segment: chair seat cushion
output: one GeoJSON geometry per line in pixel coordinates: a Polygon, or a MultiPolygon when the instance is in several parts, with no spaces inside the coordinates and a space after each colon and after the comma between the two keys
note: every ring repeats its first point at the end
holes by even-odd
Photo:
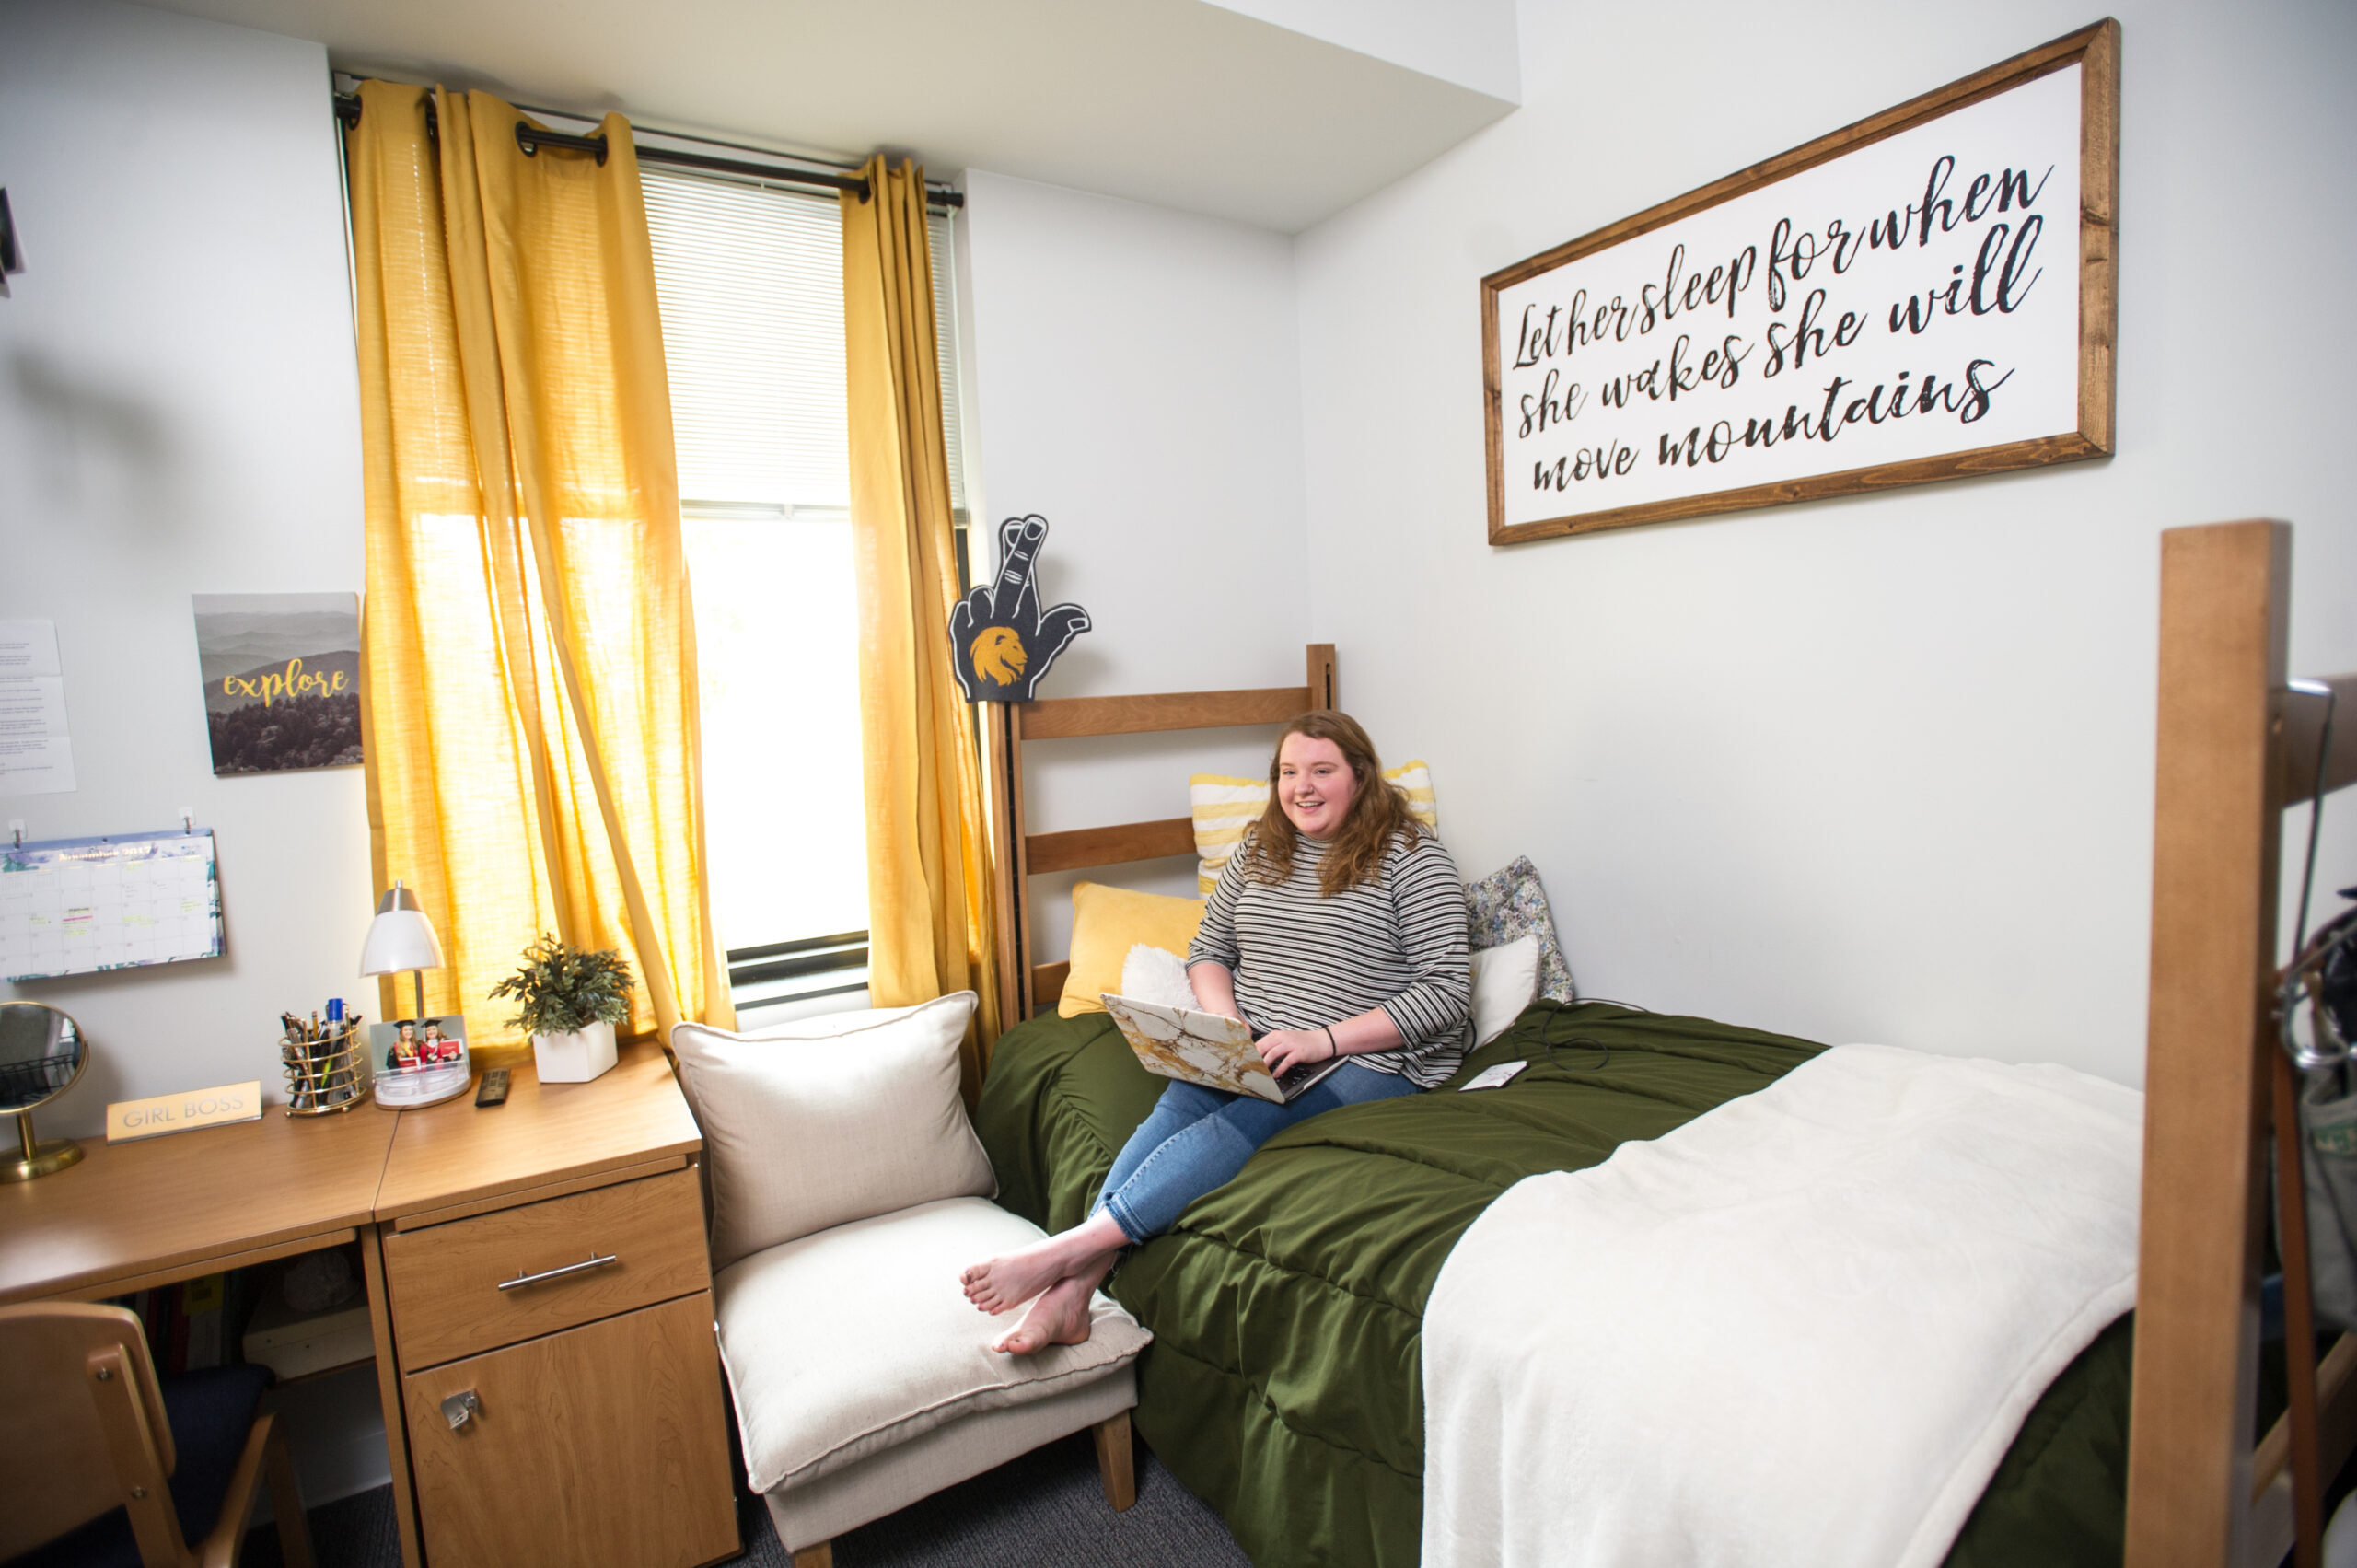
{"type": "MultiPolygon", "coordinates": [[[[253,1364],[166,1376],[160,1387],[176,1457],[169,1487],[184,1539],[192,1548],[209,1534],[217,1521],[231,1477],[253,1423],[262,1393],[273,1380],[270,1368],[253,1364]]],[[[4,1568],[139,1568],[141,1560],[125,1509],[118,1507],[7,1563],[4,1568]]]]}
{"type": "Polygon", "coordinates": [[[1100,1292],[1093,1300],[1090,1339],[1021,1357],[994,1353],[987,1347],[1018,1322],[1020,1314],[983,1315],[963,1297],[958,1278],[962,1267],[1037,1241],[1044,1233],[981,1199],[957,1197],[848,1224],[757,1252],[718,1273],[714,1282],[720,1342],[736,1402],[749,1483],[761,1493],[825,1475],[974,1411],[1010,1407],[1078,1388],[1129,1363],[1152,1337],[1100,1292]]]}

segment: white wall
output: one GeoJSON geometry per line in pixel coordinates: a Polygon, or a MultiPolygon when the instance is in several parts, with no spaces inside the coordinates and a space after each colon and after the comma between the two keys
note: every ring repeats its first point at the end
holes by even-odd
{"type": "MultiPolygon", "coordinates": [[[[1038,512],[1051,524],[1039,580],[1047,602],[1079,602],[1094,619],[1047,676],[1043,697],[1277,685],[1302,680],[1309,620],[1304,552],[1300,404],[1290,244],[1273,233],[972,170],[961,230],[975,517],[986,528],[1007,517],[1038,512]]],[[[1035,833],[1187,814],[1185,778],[1191,772],[1261,772],[1271,729],[1039,743],[1026,748],[1028,823],[1035,833]]],[[[1040,956],[1061,957],[1069,930],[1068,876],[1034,878],[1040,956]]],[[[1159,862],[1128,882],[1168,891],[1193,891],[1191,862],[1159,862]]]]}
{"type": "Polygon", "coordinates": [[[107,1101],[252,1078],[276,1089],[276,1014],[319,1007],[330,994],[375,998],[354,971],[371,907],[362,774],[358,768],[215,780],[212,773],[189,595],[199,592],[358,590],[363,577],[356,375],[325,51],[312,43],[94,0],[8,0],[0,8],[0,182],[7,186],[29,265],[0,306],[0,616],[57,622],[79,788],[72,794],[0,797],[0,818],[23,819],[31,840],[172,827],[183,804],[216,832],[226,934],[226,958],[15,985],[5,995],[47,1002],[75,1015],[95,1042],[92,1067],[41,1121],[77,1134],[100,1128],[107,1101]]]}
{"type": "Polygon", "coordinates": [[[1519,65],[1515,0],[1207,0],[1212,4],[1510,101],[1519,99],[1519,65]]]}
{"type": "MultiPolygon", "coordinates": [[[[1801,13],[1723,0],[1635,7],[1524,0],[1522,110],[1406,180],[1299,238],[1297,253],[1313,631],[1338,642],[1348,702],[1387,752],[1431,758],[1446,837],[1469,876],[1526,852],[1538,862],[1587,992],[1809,1035],[2071,1063],[2141,1083],[2148,934],[2157,533],[2165,526],[2269,514],[2296,523],[2293,666],[2311,672],[2357,669],[2357,538],[2344,464],[2357,330],[2342,304],[2357,228],[2341,192],[2357,146],[2357,12],[2329,0],[2226,8],[2183,0],[2125,0],[2118,455],[2109,460],[1501,550],[1485,543],[1478,279],[1485,273],[2086,24],[2096,13],[2037,0],[1933,9],[1823,0],[1801,13]]],[[[2357,808],[2340,802],[2324,886],[2357,877],[2357,808]]]]}
{"type": "MultiPolygon", "coordinates": [[[[356,382],[340,193],[324,50],[282,37],[94,0],[0,0],[0,168],[23,238],[29,268],[0,304],[0,616],[57,622],[79,785],[75,794],[0,797],[0,819],[23,819],[34,839],[170,827],[183,804],[216,830],[228,952],[222,959],[9,986],[0,996],[48,1002],[75,1015],[94,1040],[94,1063],[41,1121],[44,1131],[97,1134],[107,1101],[257,1077],[276,1090],[274,1016],[344,994],[374,1010],[374,985],[354,973],[372,904],[362,772],[357,768],[215,780],[211,773],[190,593],[359,590],[363,575],[356,382]]],[[[311,1383],[280,1396],[306,1499],[314,1505],[387,1481],[389,1470],[372,1375],[311,1383]]]]}

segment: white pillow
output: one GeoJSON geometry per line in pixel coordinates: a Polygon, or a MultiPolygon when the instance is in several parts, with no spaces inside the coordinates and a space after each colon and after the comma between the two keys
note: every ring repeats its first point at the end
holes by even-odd
{"type": "Polygon", "coordinates": [[[1130,999],[1199,1011],[1202,1008],[1193,990],[1182,956],[1143,942],[1132,946],[1122,966],[1120,994],[1130,999]]]}
{"type": "Polygon", "coordinates": [[[1504,946],[1474,951],[1470,956],[1472,968],[1472,1005],[1476,1048],[1490,1042],[1507,1029],[1538,995],[1540,947],[1537,935],[1527,935],[1504,946]]]}
{"type": "Polygon", "coordinates": [[[950,1197],[995,1196],[995,1176],[966,1114],[959,1090],[958,1048],[977,1001],[972,992],[962,992],[912,1006],[823,1016],[744,1035],[689,1022],[675,1026],[670,1035],[686,1094],[703,1135],[714,1204],[711,1247],[715,1272],[748,1255],[833,1226],[950,1197]]]}

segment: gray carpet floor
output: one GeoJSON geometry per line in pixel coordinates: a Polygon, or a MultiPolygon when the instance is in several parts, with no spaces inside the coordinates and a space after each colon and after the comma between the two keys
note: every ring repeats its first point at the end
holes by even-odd
{"type": "MultiPolygon", "coordinates": [[[[1033,1452],[836,1539],[836,1568],[1250,1568],[1216,1513],[1180,1485],[1141,1445],[1137,1450],[1138,1500],[1131,1509],[1117,1515],[1106,1504],[1088,1434],[1082,1433],[1033,1452]]],[[[309,1515],[319,1568],[398,1568],[401,1553],[389,1486],[312,1509],[309,1515]]],[[[790,1568],[790,1562],[759,1498],[739,1498],[739,1528],[748,1551],[737,1562],[750,1568],[790,1568]]],[[[250,1535],[242,1561],[258,1568],[282,1568],[275,1532],[266,1527],[250,1535]]]]}

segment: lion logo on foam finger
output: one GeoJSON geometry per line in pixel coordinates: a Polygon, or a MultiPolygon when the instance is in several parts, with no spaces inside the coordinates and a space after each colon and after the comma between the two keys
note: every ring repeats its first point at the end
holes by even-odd
{"type": "Polygon", "coordinates": [[[993,626],[985,629],[972,642],[970,654],[974,670],[981,679],[1012,688],[1019,681],[1028,660],[1020,637],[1011,627],[993,626]]]}
{"type": "Polygon", "coordinates": [[[994,580],[978,585],[953,608],[948,625],[954,673],[968,702],[1029,703],[1042,676],[1073,638],[1091,626],[1087,612],[1074,603],[1042,609],[1036,581],[1039,556],[1050,525],[1035,515],[1006,519],[999,528],[1000,560],[994,580]]]}

